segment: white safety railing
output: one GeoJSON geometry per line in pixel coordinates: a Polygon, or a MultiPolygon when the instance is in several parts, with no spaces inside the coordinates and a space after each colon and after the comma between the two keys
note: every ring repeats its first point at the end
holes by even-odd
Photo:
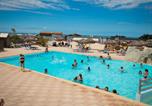
{"type": "Polygon", "coordinates": [[[144,93],[152,92],[152,78],[148,79],[140,79],[139,82],[139,86],[137,96],[137,100],[142,101],[141,98],[142,100],[142,95],[146,94],[144,93]]]}

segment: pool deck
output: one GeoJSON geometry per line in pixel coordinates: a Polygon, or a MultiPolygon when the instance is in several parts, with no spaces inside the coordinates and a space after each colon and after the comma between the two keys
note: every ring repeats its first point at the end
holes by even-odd
{"type": "MultiPolygon", "coordinates": [[[[9,65],[2,63],[0,63],[0,98],[4,98],[5,102],[5,106],[145,106],[145,104],[140,103],[111,93],[93,88],[88,87],[68,81],[50,76],[45,75],[34,72],[21,72],[19,68],[9,65]]],[[[41,50],[24,50],[20,49],[13,49],[11,50],[7,49],[7,51],[3,52],[0,53],[0,57],[4,57],[13,55],[17,55],[21,53],[25,54],[29,53],[45,51],[43,47],[41,50]]]]}

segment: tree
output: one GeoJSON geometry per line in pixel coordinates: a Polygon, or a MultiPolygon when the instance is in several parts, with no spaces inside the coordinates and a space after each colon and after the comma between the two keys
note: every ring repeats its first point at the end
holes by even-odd
{"type": "Polygon", "coordinates": [[[42,46],[46,46],[47,42],[48,44],[49,39],[44,38],[41,36],[37,36],[37,43],[41,45],[42,46]]]}
{"type": "Polygon", "coordinates": [[[15,28],[11,28],[11,30],[14,36],[15,34],[16,36],[16,29],[15,28]]]}
{"type": "Polygon", "coordinates": [[[12,36],[10,36],[10,41],[16,44],[17,43],[23,43],[24,41],[25,40],[16,35],[12,36]]]}
{"type": "Polygon", "coordinates": [[[16,29],[14,28],[11,29],[13,33],[16,33],[16,29]]]}
{"type": "Polygon", "coordinates": [[[141,40],[147,41],[146,40],[152,39],[152,35],[150,34],[145,34],[141,36],[138,38],[141,40]]]}

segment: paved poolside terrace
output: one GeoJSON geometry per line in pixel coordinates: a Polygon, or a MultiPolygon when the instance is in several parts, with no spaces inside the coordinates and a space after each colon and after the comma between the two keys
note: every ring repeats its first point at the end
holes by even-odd
{"type": "MultiPolygon", "coordinates": [[[[93,88],[87,87],[83,85],[75,83],[61,79],[46,75],[38,73],[32,71],[28,72],[22,72],[21,73],[20,68],[6,64],[2,63],[0,63],[0,98],[4,98],[5,102],[5,106],[145,106],[145,104],[122,97],[111,93],[93,88]]],[[[45,50],[45,48],[41,48],[40,50],[26,50],[22,48],[17,48],[19,49],[4,49],[7,51],[3,52],[0,52],[0,57],[5,57],[15,55],[17,55],[21,53],[26,54],[36,52],[41,52],[45,50]]],[[[68,48],[50,48],[51,50],[64,51],[74,53],[68,48]]],[[[92,53],[90,54],[86,54],[89,55],[101,55],[92,53]]]]}

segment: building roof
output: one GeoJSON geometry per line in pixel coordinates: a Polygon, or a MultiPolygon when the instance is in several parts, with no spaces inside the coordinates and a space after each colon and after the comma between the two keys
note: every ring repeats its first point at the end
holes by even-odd
{"type": "Polygon", "coordinates": [[[8,37],[8,33],[0,33],[0,38],[7,38],[8,37]]]}

